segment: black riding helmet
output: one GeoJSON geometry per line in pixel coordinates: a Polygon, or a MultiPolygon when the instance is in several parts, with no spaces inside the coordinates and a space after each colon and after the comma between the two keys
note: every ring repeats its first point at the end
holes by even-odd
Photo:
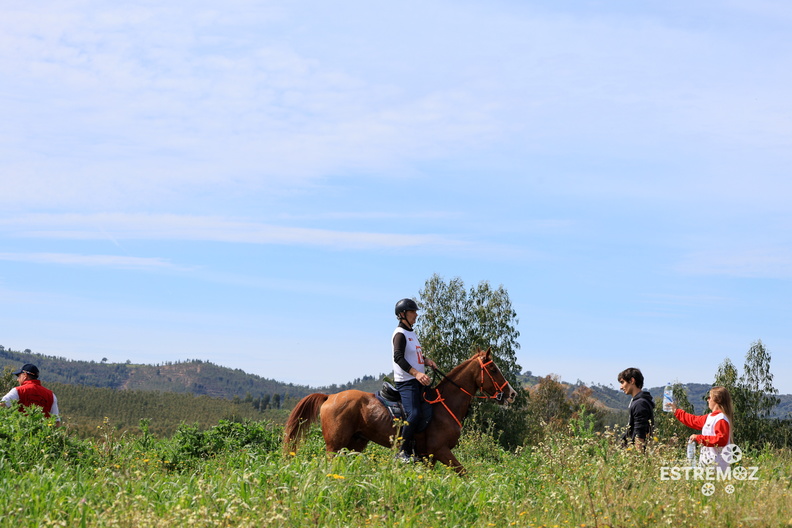
{"type": "Polygon", "coordinates": [[[397,302],[395,308],[395,315],[398,317],[403,313],[407,311],[418,311],[418,307],[415,301],[409,298],[405,298],[397,302]]]}

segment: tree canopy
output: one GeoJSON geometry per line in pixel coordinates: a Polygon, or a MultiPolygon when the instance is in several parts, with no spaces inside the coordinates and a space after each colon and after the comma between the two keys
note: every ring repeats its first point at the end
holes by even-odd
{"type": "Polygon", "coordinates": [[[447,283],[437,273],[427,280],[424,289],[420,291],[419,308],[423,311],[415,327],[425,353],[443,369],[447,370],[467,359],[478,349],[491,349],[501,370],[512,383],[522,371],[517,361],[516,353],[520,346],[517,340],[520,334],[516,327],[518,320],[506,290],[502,285],[493,289],[487,281],[482,281],[468,291],[460,278],[454,278],[447,283]]]}

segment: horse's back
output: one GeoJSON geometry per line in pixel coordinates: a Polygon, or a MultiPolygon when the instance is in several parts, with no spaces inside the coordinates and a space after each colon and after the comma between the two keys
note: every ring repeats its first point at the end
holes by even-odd
{"type": "Polygon", "coordinates": [[[329,448],[334,451],[344,447],[354,450],[362,451],[361,439],[370,440],[382,445],[389,445],[390,437],[394,434],[393,421],[389,412],[373,393],[352,389],[330,395],[327,400],[322,406],[321,411],[323,433],[329,448]]]}
{"type": "Polygon", "coordinates": [[[355,389],[351,389],[330,395],[322,406],[322,415],[331,412],[337,413],[340,412],[355,411],[364,412],[366,408],[371,407],[372,403],[379,403],[375,396],[371,393],[355,389]]]}

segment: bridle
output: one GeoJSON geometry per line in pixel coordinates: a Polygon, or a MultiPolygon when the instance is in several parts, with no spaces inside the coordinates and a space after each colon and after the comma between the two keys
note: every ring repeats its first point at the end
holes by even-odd
{"type": "MultiPolygon", "coordinates": [[[[443,378],[472,398],[475,397],[482,399],[493,399],[499,402],[503,399],[504,393],[503,389],[509,385],[508,381],[504,377],[504,381],[501,385],[497,382],[487,368],[491,364],[495,363],[490,357],[486,363],[480,355],[477,359],[479,363],[481,375],[481,391],[485,395],[472,394],[467,390],[448,377],[445,373],[435,367],[434,370],[440,374],[443,378]],[[485,373],[489,378],[495,390],[494,394],[489,394],[483,390],[485,379],[485,373]]],[[[446,404],[445,400],[436,385],[435,389],[438,396],[433,400],[427,399],[424,393],[424,400],[431,404],[440,403],[449,413],[454,419],[461,429],[462,426],[461,421],[446,404]]]]}

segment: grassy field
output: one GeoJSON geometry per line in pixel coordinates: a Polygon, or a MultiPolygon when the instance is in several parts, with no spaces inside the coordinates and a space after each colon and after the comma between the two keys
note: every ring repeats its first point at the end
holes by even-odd
{"type": "Polygon", "coordinates": [[[673,480],[669,468],[682,467],[683,447],[654,444],[648,454],[619,449],[609,434],[574,433],[552,435],[543,444],[506,453],[487,435],[467,432],[455,452],[469,471],[463,479],[445,468],[397,464],[388,449],[375,447],[362,454],[347,454],[328,460],[316,431],[297,454],[281,454],[280,427],[266,422],[225,423],[207,431],[183,426],[171,439],[157,439],[144,432],[134,437],[114,437],[110,423],[100,427],[94,440],[75,439],[65,428],[56,429],[40,417],[4,412],[0,421],[0,525],[11,527],[63,526],[68,527],[250,527],[257,526],[386,527],[643,527],[666,526],[717,527],[792,526],[792,455],[787,451],[747,452],[735,467],[746,467],[745,473],[739,470],[730,480],[712,481],[690,477],[673,480]],[[707,483],[715,485],[711,496],[701,492],[707,483]]]}

